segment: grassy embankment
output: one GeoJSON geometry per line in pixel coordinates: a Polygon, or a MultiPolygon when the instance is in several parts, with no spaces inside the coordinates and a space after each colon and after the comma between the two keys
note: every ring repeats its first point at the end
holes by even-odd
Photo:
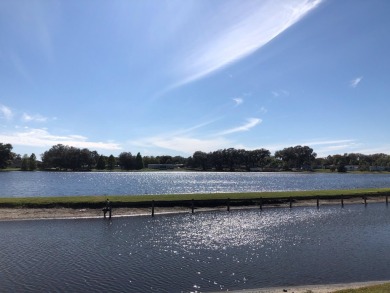
{"type": "Polygon", "coordinates": [[[103,206],[107,197],[111,202],[113,207],[143,207],[150,206],[152,201],[155,201],[156,206],[172,207],[173,206],[191,206],[191,201],[194,200],[197,207],[213,207],[226,204],[229,198],[229,205],[235,206],[252,205],[259,204],[260,202],[264,205],[271,204],[281,204],[289,202],[298,202],[302,200],[330,200],[358,198],[368,197],[369,198],[390,196],[390,188],[375,188],[371,189],[335,190],[299,191],[273,192],[233,193],[216,193],[194,194],[145,195],[109,196],[76,196],[54,197],[38,197],[16,198],[0,198],[0,207],[48,208],[53,207],[86,208],[99,208],[103,206]]]}
{"type": "Polygon", "coordinates": [[[387,283],[383,284],[365,287],[357,289],[347,289],[339,290],[332,293],[386,293],[390,292],[390,283],[387,283]]]}

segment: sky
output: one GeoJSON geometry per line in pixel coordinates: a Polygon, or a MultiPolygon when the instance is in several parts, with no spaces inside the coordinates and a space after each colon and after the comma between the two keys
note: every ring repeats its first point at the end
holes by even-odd
{"type": "Polygon", "coordinates": [[[252,149],[266,148],[272,152],[296,145],[309,145],[320,157],[348,153],[390,153],[390,56],[390,1],[384,0],[161,0],[128,1],[0,0],[0,142],[12,144],[14,153],[40,155],[54,145],[61,144],[93,150],[105,155],[118,155],[122,152],[140,153],[144,156],[173,155],[190,156],[196,151],[210,152],[225,148],[252,149]]]}

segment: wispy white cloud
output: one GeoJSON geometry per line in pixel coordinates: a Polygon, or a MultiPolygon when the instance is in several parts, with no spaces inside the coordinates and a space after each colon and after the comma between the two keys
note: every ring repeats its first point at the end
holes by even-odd
{"type": "Polygon", "coordinates": [[[11,109],[10,108],[0,104],[0,118],[7,119],[5,120],[10,120],[12,119],[14,115],[11,109]]]}
{"type": "MultiPolygon", "coordinates": [[[[6,11],[12,11],[12,13],[8,12],[6,17],[9,18],[13,26],[13,31],[20,40],[23,41],[25,46],[38,49],[43,53],[47,60],[53,61],[53,50],[52,35],[51,31],[56,27],[56,24],[61,17],[60,9],[61,7],[57,1],[50,2],[30,1],[26,1],[22,6],[11,1],[4,4],[2,8],[6,11]]],[[[17,68],[25,77],[29,78],[30,76],[26,70],[18,55],[14,54],[11,57],[13,62],[17,68]]]]}
{"type": "Polygon", "coordinates": [[[350,85],[352,88],[356,88],[361,82],[363,78],[363,76],[359,77],[358,77],[350,81],[350,85]]]}
{"type": "Polygon", "coordinates": [[[13,51],[10,51],[7,59],[11,62],[12,65],[14,70],[29,83],[33,84],[33,79],[31,75],[26,67],[23,62],[21,58],[13,51]]]}
{"type": "Polygon", "coordinates": [[[143,153],[150,153],[155,156],[159,152],[164,155],[167,149],[169,150],[190,155],[199,150],[207,152],[222,148],[231,143],[224,137],[212,134],[207,136],[203,130],[200,135],[198,130],[213,123],[218,120],[218,118],[213,120],[200,123],[194,126],[178,130],[140,138],[135,140],[128,141],[128,145],[132,145],[143,149],[143,153]]]}
{"type": "Polygon", "coordinates": [[[312,0],[266,1],[256,1],[224,2],[223,8],[209,20],[207,31],[203,31],[192,39],[196,40],[196,44],[189,44],[190,46],[185,52],[185,61],[181,60],[178,71],[181,77],[181,79],[174,87],[194,81],[218,70],[247,56],[266,44],[304,17],[309,12],[318,6],[323,1],[319,0],[312,0]]]}
{"type": "Polygon", "coordinates": [[[356,152],[356,148],[361,144],[354,139],[343,139],[341,140],[325,140],[311,141],[305,142],[301,145],[307,145],[313,148],[315,152],[316,152],[318,157],[324,157],[338,153],[345,153],[356,152]]]}
{"type": "Polygon", "coordinates": [[[45,122],[49,119],[48,118],[43,116],[39,114],[34,115],[30,115],[26,113],[23,113],[22,117],[22,121],[27,122],[45,122]]]}
{"type": "Polygon", "coordinates": [[[161,148],[167,150],[173,150],[178,152],[185,153],[191,155],[196,151],[200,150],[205,152],[209,152],[214,151],[218,149],[224,148],[231,143],[230,141],[222,137],[206,138],[197,138],[186,136],[173,136],[173,137],[161,135],[142,139],[137,141],[133,141],[130,143],[139,147],[144,147],[145,149],[152,148],[161,148]]]}
{"type": "Polygon", "coordinates": [[[192,154],[196,151],[200,150],[206,152],[214,151],[218,149],[238,146],[235,142],[224,136],[232,133],[248,131],[252,128],[261,123],[261,119],[255,118],[247,119],[247,123],[241,126],[222,131],[218,133],[212,133],[206,136],[203,134],[196,133],[193,131],[215,121],[200,124],[185,130],[181,130],[174,132],[156,135],[157,136],[144,137],[137,140],[132,140],[128,142],[128,144],[144,148],[145,152],[149,149],[160,149],[171,150],[188,154],[192,154]]]}
{"type": "Polygon", "coordinates": [[[236,106],[237,106],[243,103],[245,101],[241,98],[233,98],[233,100],[236,104],[236,106]]]}
{"type": "Polygon", "coordinates": [[[325,140],[311,141],[303,143],[305,145],[317,146],[318,145],[327,145],[344,144],[348,143],[347,144],[353,143],[356,141],[352,139],[345,139],[341,140],[325,140]]]}
{"type": "Polygon", "coordinates": [[[82,136],[78,135],[55,135],[50,133],[45,129],[27,129],[29,128],[23,130],[5,133],[0,133],[0,141],[5,141],[14,145],[28,146],[35,147],[50,147],[57,144],[62,144],[81,148],[85,148],[107,150],[120,150],[121,146],[118,144],[110,142],[99,142],[89,141],[87,137],[82,136]]]}
{"type": "Polygon", "coordinates": [[[390,146],[388,143],[386,146],[386,144],[382,146],[361,146],[358,148],[356,150],[357,153],[360,153],[368,155],[381,153],[388,154],[390,155],[390,146]]]}
{"type": "Polygon", "coordinates": [[[290,95],[290,92],[286,90],[282,90],[284,89],[280,90],[275,90],[271,92],[274,97],[286,97],[290,95]]]}
{"type": "Polygon", "coordinates": [[[185,136],[192,133],[193,135],[194,131],[209,125],[213,123],[218,120],[219,120],[219,118],[215,118],[215,119],[203,122],[193,126],[187,128],[179,129],[177,130],[166,134],[166,136],[176,137],[177,136],[185,136]]]}
{"type": "Polygon", "coordinates": [[[234,133],[238,132],[242,132],[249,131],[249,130],[262,122],[262,120],[258,118],[249,118],[248,120],[247,118],[247,123],[241,126],[236,127],[220,132],[219,135],[225,135],[234,133]]]}
{"type": "Polygon", "coordinates": [[[268,109],[263,106],[259,109],[260,114],[261,113],[264,114],[268,112],[268,109]]]}

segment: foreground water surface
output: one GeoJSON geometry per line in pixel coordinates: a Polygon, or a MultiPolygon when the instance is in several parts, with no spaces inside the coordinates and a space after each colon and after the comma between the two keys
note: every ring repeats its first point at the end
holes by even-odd
{"type": "Polygon", "coordinates": [[[333,174],[313,173],[281,173],[217,172],[82,172],[0,172],[0,197],[20,197],[53,196],[102,195],[127,195],[160,194],[205,193],[234,192],[251,192],[274,191],[304,190],[345,189],[390,187],[390,174],[343,174],[337,173],[333,174]]]}
{"type": "Polygon", "coordinates": [[[283,208],[256,210],[169,215],[160,215],[154,218],[144,217],[115,218],[111,221],[100,219],[14,221],[0,222],[0,257],[1,261],[0,278],[0,292],[195,292],[220,291],[277,286],[350,282],[390,279],[390,255],[388,251],[390,244],[390,210],[384,203],[367,205],[349,205],[342,209],[338,206],[312,207],[287,209],[283,208]]]}

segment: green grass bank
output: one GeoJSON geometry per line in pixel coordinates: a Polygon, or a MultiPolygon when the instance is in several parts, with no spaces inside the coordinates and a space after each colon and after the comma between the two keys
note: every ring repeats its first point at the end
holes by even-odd
{"type": "Polygon", "coordinates": [[[390,283],[387,283],[383,284],[365,287],[357,289],[345,289],[332,292],[334,293],[389,293],[390,291],[390,283]]]}
{"type": "Polygon", "coordinates": [[[374,188],[370,189],[338,190],[289,191],[277,192],[225,193],[183,194],[151,195],[85,196],[40,197],[10,198],[0,198],[0,207],[7,208],[52,208],[56,207],[79,208],[100,208],[105,205],[105,200],[108,198],[111,202],[113,208],[118,207],[143,207],[150,206],[153,200],[157,206],[169,207],[176,206],[191,206],[193,199],[197,207],[213,207],[226,204],[229,198],[229,205],[236,206],[266,204],[282,204],[288,202],[297,202],[305,200],[329,200],[361,198],[373,198],[386,197],[390,196],[390,188],[374,188]]]}

